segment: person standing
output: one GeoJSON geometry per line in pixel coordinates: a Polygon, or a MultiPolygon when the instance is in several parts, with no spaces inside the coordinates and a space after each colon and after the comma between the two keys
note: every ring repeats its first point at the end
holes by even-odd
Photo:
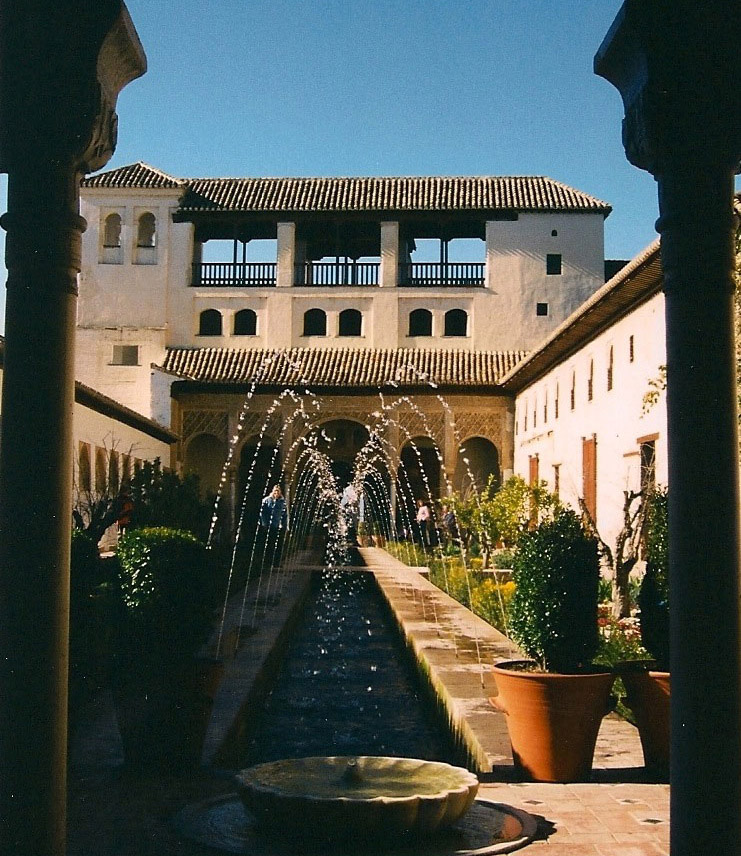
{"type": "Polygon", "coordinates": [[[262,499],[259,518],[259,532],[263,549],[263,565],[279,564],[280,560],[284,537],[288,526],[288,519],[286,502],[279,485],[275,485],[269,494],[262,499]]]}
{"type": "Polygon", "coordinates": [[[417,510],[416,520],[419,530],[420,542],[423,548],[430,547],[430,535],[429,528],[431,516],[430,510],[428,505],[423,499],[418,499],[417,502],[418,509],[417,510]]]}

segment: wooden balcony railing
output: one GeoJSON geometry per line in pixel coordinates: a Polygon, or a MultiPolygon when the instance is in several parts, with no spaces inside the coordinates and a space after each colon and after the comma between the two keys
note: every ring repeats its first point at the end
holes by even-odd
{"type": "Polygon", "coordinates": [[[307,262],[296,267],[296,285],[324,286],[365,286],[378,285],[380,262],[307,262]]]}
{"type": "Polygon", "coordinates": [[[277,262],[249,262],[245,263],[221,262],[206,262],[192,264],[192,285],[203,287],[270,287],[276,285],[276,278],[277,262]]]}
{"type": "Polygon", "coordinates": [[[399,264],[399,285],[417,287],[440,286],[446,287],[455,286],[468,286],[483,287],[485,283],[485,262],[458,262],[440,263],[415,262],[399,264]]]}

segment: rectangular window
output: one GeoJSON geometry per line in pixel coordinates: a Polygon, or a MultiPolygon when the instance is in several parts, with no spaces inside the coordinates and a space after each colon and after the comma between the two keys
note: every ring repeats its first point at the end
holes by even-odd
{"type": "Polygon", "coordinates": [[[634,362],[635,353],[634,346],[634,337],[632,334],[629,338],[629,362],[632,363],[634,362]]]}
{"type": "Polygon", "coordinates": [[[547,275],[561,275],[562,271],[562,255],[559,253],[548,253],[546,256],[546,271],[547,275]]]}
{"type": "Polygon", "coordinates": [[[557,465],[553,465],[553,492],[556,497],[560,497],[560,464],[555,464],[557,465]]]}
{"type": "Polygon", "coordinates": [[[536,304],[536,315],[543,317],[548,316],[548,302],[540,302],[536,304]]]}
{"type": "Polygon", "coordinates": [[[113,349],[111,365],[132,366],[139,365],[139,345],[113,345],[113,349]]]}
{"type": "Polygon", "coordinates": [[[655,440],[652,440],[640,443],[640,481],[641,491],[644,497],[655,490],[656,484],[656,451],[655,440]]]}

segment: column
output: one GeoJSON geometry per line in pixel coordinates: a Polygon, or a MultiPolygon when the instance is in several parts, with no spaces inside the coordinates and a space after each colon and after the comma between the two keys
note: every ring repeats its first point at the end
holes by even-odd
{"type": "Polygon", "coordinates": [[[296,253],[296,224],[292,222],[278,222],[277,227],[277,277],[276,286],[281,287],[289,287],[293,286],[295,279],[296,253]]]}
{"type": "Polygon", "coordinates": [[[672,743],[671,748],[671,853],[678,856],[707,852],[719,856],[737,856],[741,837],[741,625],[740,621],[738,453],[733,296],[733,176],[741,159],[741,82],[737,60],[738,20],[727,2],[665,4],[657,0],[626,1],[597,55],[594,69],[620,89],[625,107],[623,138],[629,161],[653,174],[658,184],[662,260],[666,299],[667,395],[669,482],[672,743]]]}
{"type": "Polygon", "coordinates": [[[122,86],[145,71],[145,56],[124,6],[117,0],[101,0],[97,3],[1,0],[0,11],[0,169],[8,173],[8,210],[0,222],[7,231],[6,258],[8,270],[2,436],[0,440],[0,785],[0,851],[15,856],[64,856],[66,828],[67,688],[74,383],[74,341],[77,283],[84,220],[79,216],[80,175],[101,167],[113,152],[116,128],[115,99],[122,86]]]}
{"type": "Polygon", "coordinates": [[[379,279],[379,285],[383,287],[395,287],[398,283],[399,255],[399,223],[390,221],[381,222],[381,257],[379,279]]]}

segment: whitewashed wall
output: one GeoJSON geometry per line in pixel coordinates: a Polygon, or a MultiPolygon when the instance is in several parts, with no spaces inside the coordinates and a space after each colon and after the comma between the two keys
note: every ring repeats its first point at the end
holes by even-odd
{"type": "Polygon", "coordinates": [[[661,393],[658,402],[644,414],[643,399],[650,387],[649,381],[660,376],[660,366],[665,364],[663,294],[658,294],[610,327],[516,397],[515,472],[528,480],[530,457],[538,455],[538,476],[554,488],[554,466],[560,467],[560,497],[576,509],[582,492],[582,439],[595,436],[597,443],[597,526],[604,541],[613,546],[622,523],[623,490],[640,488],[640,440],[655,437],[656,453],[656,482],[667,485],[667,443],[665,393],[661,393]],[[613,388],[607,391],[607,375],[610,347],[613,351],[613,388]],[[588,401],[588,381],[591,364],[594,372],[592,401],[588,401]],[[570,401],[572,378],[576,378],[573,410],[570,401]],[[631,336],[633,340],[633,358],[631,362],[631,336]],[[558,394],[558,419],[555,414],[558,394]]]}

